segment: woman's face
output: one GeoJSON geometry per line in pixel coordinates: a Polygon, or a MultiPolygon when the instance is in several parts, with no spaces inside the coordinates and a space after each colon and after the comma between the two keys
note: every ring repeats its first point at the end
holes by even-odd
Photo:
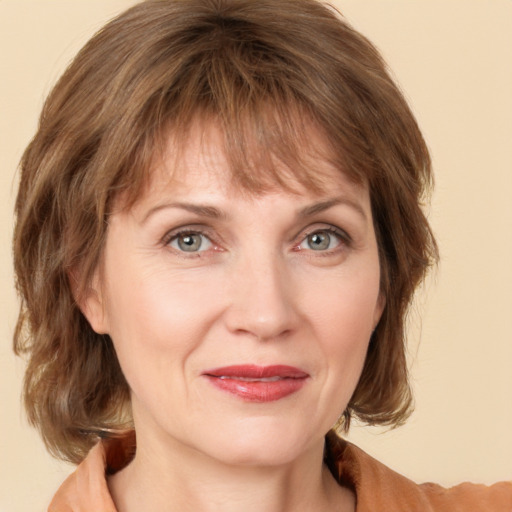
{"type": "Polygon", "coordinates": [[[345,409],[361,373],[370,337],[385,304],[379,293],[379,260],[367,187],[354,184],[325,161],[311,159],[315,171],[325,176],[325,193],[315,194],[295,182],[296,194],[277,188],[258,197],[233,188],[218,134],[213,128],[205,132],[193,131],[178,171],[169,179],[170,159],[155,168],[149,189],[130,210],[119,209],[110,218],[103,262],[83,309],[95,330],[110,334],[132,394],[132,404],[139,445],[146,438],[236,464],[276,464],[291,461],[320,442],[345,409]]]}

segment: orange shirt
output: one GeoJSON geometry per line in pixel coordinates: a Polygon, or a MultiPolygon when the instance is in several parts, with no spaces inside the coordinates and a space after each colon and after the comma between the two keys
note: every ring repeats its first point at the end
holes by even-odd
{"type": "MultiPolygon", "coordinates": [[[[432,483],[417,484],[386,467],[353,445],[331,435],[328,438],[328,463],[340,483],[350,487],[355,491],[357,502],[357,512],[512,512],[512,482],[503,482],[489,486],[465,483],[448,489],[432,483]]],[[[107,458],[118,461],[127,452],[110,453],[118,448],[114,445],[110,446],[107,453],[104,444],[100,442],[95,446],[73,474],[65,481],[53,499],[47,512],[117,512],[106,483],[107,458]]]]}

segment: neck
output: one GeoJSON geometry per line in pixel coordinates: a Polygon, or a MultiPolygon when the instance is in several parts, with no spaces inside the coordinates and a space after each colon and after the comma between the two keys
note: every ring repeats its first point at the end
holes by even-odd
{"type": "Polygon", "coordinates": [[[137,432],[137,453],[131,464],[110,478],[109,487],[119,512],[131,512],[143,510],[152,510],[160,512],[190,511],[199,512],[219,511],[228,512],[243,510],[247,512],[338,511],[355,511],[354,498],[349,490],[339,486],[323,463],[323,439],[291,462],[279,465],[268,465],[232,464],[216,460],[188,446],[181,445],[175,441],[160,442],[155,436],[145,437],[143,432],[137,432]]]}

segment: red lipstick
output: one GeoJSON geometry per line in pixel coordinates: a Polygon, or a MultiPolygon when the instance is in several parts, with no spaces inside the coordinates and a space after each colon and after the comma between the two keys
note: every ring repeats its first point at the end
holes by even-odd
{"type": "Polygon", "coordinates": [[[215,386],[221,390],[238,396],[246,401],[259,402],[265,402],[276,401],[300,390],[310,375],[297,368],[284,365],[263,366],[249,365],[236,365],[208,370],[202,374],[215,386]]]}

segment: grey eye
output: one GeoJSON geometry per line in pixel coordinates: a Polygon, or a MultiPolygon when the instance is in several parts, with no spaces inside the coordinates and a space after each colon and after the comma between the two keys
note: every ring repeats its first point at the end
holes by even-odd
{"type": "Polygon", "coordinates": [[[181,250],[189,252],[193,252],[199,250],[202,244],[201,235],[195,234],[191,234],[178,237],[178,245],[181,250]]]}
{"type": "Polygon", "coordinates": [[[183,233],[175,236],[173,240],[170,241],[170,246],[180,251],[187,252],[200,252],[205,250],[209,248],[211,244],[210,240],[205,236],[200,233],[183,233]]]}
{"type": "Polygon", "coordinates": [[[331,240],[331,235],[324,231],[319,231],[321,232],[316,232],[312,234],[308,235],[307,240],[308,245],[310,249],[315,250],[324,250],[329,248],[331,240]]]}
{"type": "Polygon", "coordinates": [[[335,249],[337,247],[342,243],[341,237],[336,233],[326,229],[322,230],[318,230],[306,236],[306,237],[300,245],[301,249],[307,249],[315,251],[322,251],[335,249]]]}

